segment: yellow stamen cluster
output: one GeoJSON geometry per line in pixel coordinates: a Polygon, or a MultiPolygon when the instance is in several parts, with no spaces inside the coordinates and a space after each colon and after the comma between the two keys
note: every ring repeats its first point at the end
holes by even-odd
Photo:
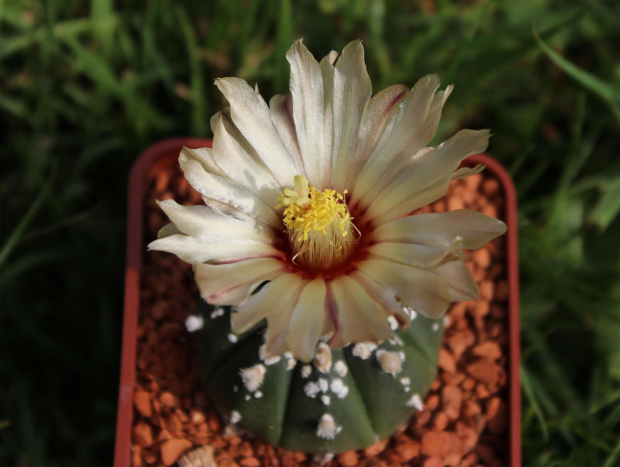
{"type": "Polygon", "coordinates": [[[316,188],[309,185],[307,178],[301,174],[294,178],[295,190],[287,189],[280,195],[277,209],[285,207],[283,214],[283,223],[287,229],[295,263],[317,269],[328,269],[344,261],[352,253],[354,241],[351,234],[352,220],[343,195],[331,189],[320,191],[316,188]]]}

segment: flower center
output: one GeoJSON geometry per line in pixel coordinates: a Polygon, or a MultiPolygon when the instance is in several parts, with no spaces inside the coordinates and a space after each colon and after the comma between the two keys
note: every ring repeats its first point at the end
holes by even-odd
{"type": "Polygon", "coordinates": [[[331,189],[320,191],[314,187],[310,186],[306,176],[299,175],[294,178],[295,190],[285,189],[280,195],[276,209],[285,207],[283,214],[283,222],[287,230],[295,264],[314,269],[326,270],[338,265],[348,258],[352,252],[355,241],[351,233],[353,226],[351,217],[343,195],[331,189]]]}

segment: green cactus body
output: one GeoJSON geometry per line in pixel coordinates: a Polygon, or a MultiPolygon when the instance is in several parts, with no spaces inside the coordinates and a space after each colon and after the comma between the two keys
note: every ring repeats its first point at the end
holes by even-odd
{"type": "Polygon", "coordinates": [[[204,321],[203,327],[195,332],[197,348],[208,393],[220,410],[231,422],[273,444],[290,450],[311,453],[334,453],[366,447],[390,436],[419,408],[435,376],[443,329],[442,320],[433,320],[417,315],[407,330],[395,329],[395,339],[376,346],[365,343],[351,344],[341,349],[331,349],[320,343],[315,361],[308,363],[298,362],[286,355],[266,360],[259,359],[260,349],[264,342],[263,327],[258,327],[240,336],[233,335],[230,325],[230,310],[214,308],[204,302],[199,305],[199,313],[204,321]]]}

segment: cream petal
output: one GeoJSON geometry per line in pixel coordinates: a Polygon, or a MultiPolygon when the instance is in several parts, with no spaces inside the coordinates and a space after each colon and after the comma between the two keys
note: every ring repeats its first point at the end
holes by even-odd
{"type": "Polygon", "coordinates": [[[447,278],[427,269],[378,259],[369,259],[361,262],[358,267],[359,271],[363,273],[388,290],[408,307],[413,309],[431,318],[437,318],[446,311],[450,303],[450,295],[447,278]]]}
{"type": "Polygon", "coordinates": [[[429,110],[433,102],[435,92],[439,86],[439,78],[435,75],[428,75],[417,82],[410,93],[396,106],[392,109],[388,118],[387,126],[375,148],[362,169],[353,191],[352,203],[359,202],[363,205],[367,205],[372,198],[367,192],[373,187],[380,189],[384,187],[381,183],[377,188],[377,182],[382,180],[384,172],[391,170],[395,173],[410,159],[401,153],[406,149],[408,154],[414,154],[425,147],[429,141],[426,136],[420,134],[424,129],[429,110]]]}
{"type": "Polygon", "coordinates": [[[407,264],[419,266],[427,266],[436,264],[444,258],[448,252],[448,248],[445,246],[423,244],[382,242],[371,246],[368,251],[375,256],[387,258],[391,260],[407,264]]]}
{"type": "MultiPolygon", "coordinates": [[[[216,175],[205,170],[203,165],[196,160],[191,158],[189,153],[182,152],[179,158],[180,165],[189,184],[201,194],[206,204],[212,205],[214,201],[228,206],[245,214],[244,218],[248,220],[253,219],[257,222],[265,224],[277,229],[281,227],[282,223],[272,206],[267,205],[253,193],[224,177],[216,175]]],[[[215,209],[222,211],[221,205],[214,205],[215,209]]]]}
{"type": "Polygon", "coordinates": [[[210,236],[227,236],[234,230],[233,236],[238,237],[250,238],[268,243],[272,242],[274,235],[272,231],[242,220],[230,217],[208,206],[194,205],[196,206],[182,206],[178,204],[173,200],[170,199],[158,202],[158,205],[181,232],[187,235],[195,237],[210,236]]]}
{"type": "Polygon", "coordinates": [[[163,238],[171,235],[180,234],[182,233],[174,223],[169,223],[160,229],[157,234],[157,238],[163,238]]]}
{"type": "Polygon", "coordinates": [[[264,281],[272,280],[276,277],[287,272],[281,260],[270,258],[257,258],[244,261],[226,264],[206,264],[202,263],[194,265],[194,276],[202,298],[211,303],[229,305],[237,304],[246,299],[253,290],[264,281]],[[231,293],[235,295],[235,300],[231,301],[224,297],[230,297],[231,293]]]}
{"type": "Polygon", "coordinates": [[[422,246],[447,246],[457,237],[463,237],[463,248],[475,250],[482,247],[491,240],[505,233],[507,226],[501,221],[475,211],[462,209],[444,213],[434,213],[420,214],[396,219],[380,226],[372,232],[372,236],[381,242],[394,242],[405,243],[422,246]]]}
{"type": "Polygon", "coordinates": [[[468,266],[462,262],[458,261],[451,261],[432,268],[433,271],[446,277],[448,282],[451,301],[470,300],[476,300],[479,295],[478,287],[468,266]]]}
{"type": "Polygon", "coordinates": [[[348,171],[345,186],[350,187],[354,186],[356,180],[361,169],[373,151],[385,129],[389,120],[390,111],[402,101],[410,91],[404,85],[394,85],[383,90],[371,98],[365,110],[361,121],[360,128],[355,151],[354,149],[355,158],[350,159],[351,164],[348,171]]]}
{"type": "Polygon", "coordinates": [[[210,262],[222,263],[231,262],[260,257],[270,257],[279,258],[283,257],[282,253],[274,247],[259,240],[248,238],[242,238],[233,235],[217,236],[189,237],[180,233],[155,240],[148,245],[149,250],[170,252],[174,254],[184,261],[191,264],[210,262]]]}
{"type": "Polygon", "coordinates": [[[212,120],[214,136],[213,146],[211,150],[212,157],[230,180],[252,192],[268,205],[277,205],[277,198],[280,192],[279,184],[261,159],[256,150],[245,139],[233,122],[230,115],[225,112],[219,112],[212,120]]]}
{"type": "Polygon", "coordinates": [[[386,315],[394,315],[401,324],[401,327],[405,328],[409,326],[410,316],[404,311],[402,306],[397,302],[395,296],[386,289],[370,278],[359,271],[354,271],[348,275],[357,282],[368,294],[373,300],[381,305],[386,311],[386,315]]]}
{"type": "Polygon", "coordinates": [[[352,158],[356,158],[355,149],[362,116],[372,94],[371,82],[364,61],[364,51],[360,41],[354,41],[345,47],[335,66],[334,75],[333,100],[333,138],[332,161],[332,188],[339,192],[351,187],[345,186],[352,158]]]}
{"type": "Polygon", "coordinates": [[[365,225],[369,223],[373,226],[379,226],[397,218],[410,214],[416,210],[435,201],[445,195],[448,189],[450,181],[462,178],[479,173],[485,168],[481,164],[472,168],[468,167],[463,167],[454,172],[447,174],[439,179],[434,184],[404,200],[397,205],[379,214],[374,217],[367,212],[359,220],[359,225],[365,225]]]}
{"type": "Polygon", "coordinates": [[[484,151],[487,147],[490,134],[488,130],[463,130],[434,149],[413,160],[391,184],[380,192],[371,202],[366,214],[371,217],[384,212],[417,194],[434,184],[448,173],[454,171],[465,157],[484,151]]]}
{"type": "Polygon", "coordinates": [[[246,302],[237,307],[237,311],[231,314],[231,322],[234,332],[239,334],[247,331],[264,319],[269,319],[267,334],[271,334],[272,341],[279,332],[278,325],[286,331],[292,311],[304,286],[307,282],[303,281],[300,274],[291,273],[282,275],[267,284],[257,293],[250,296],[246,302]]]}
{"type": "Polygon", "coordinates": [[[320,65],[300,40],[296,40],[286,55],[291,68],[290,88],[293,102],[293,114],[300,151],[307,177],[312,185],[321,185],[324,171],[324,165],[328,160],[323,153],[324,148],[323,135],[324,102],[323,79],[320,65]]]}
{"type": "Polygon", "coordinates": [[[306,170],[302,161],[299,144],[297,137],[293,112],[293,102],[291,94],[289,93],[285,95],[276,95],[271,98],[269,105],[272,122],[278,136],[293,160],[298,173],[307,176],[306,170]]]}
{"type": "Polygon", "coordinates": [[[340,347],[352,342],[372,341],[376,343],[394,336],[387,320],[388,314],[385,308],[371,298],[361,285],[355,280],[343,274],[329,283],[334,298],[337,315],[339,332],[334,335],[330,344],[335,347],[340,347]]]}
{"type": "Polygon", "coordinates": [[[316,278],[308,283],[304,288],[293,310],[289,325],[288,333],[285,339],[287,350],[293,353],[294,357],[301,361],[308,362],[312,360],[314,356],[317,343],[323,329],[326,318],[326,287],[324,278],[316,278]]]}
{"type": "MultiPolygon", "coordinates": [[[[186,160],[195,160],[208,172],[221,177],[226,177],[226,175],[217,164],[213,156],[212,148],[208,148],[206,147],[193,149],[184,146],[179,156],[179,162],[183,158],[186,160]]],[[[217,113],[214,117],[217,117],[217,113]]],[[[212,121],[215,121],[213,117],[212,121]]]]}
{"type": "Polygon", "coordinates": [[[244,80],[237,78],[223,78],[216,80],[216,84],[231,105],[231,116],[234,123],[244,137],[256,151],[261,159],[281,186],[290,186],[297,172],[294,163],[279,138],[273,125],[268,107],[258,92],[252,89],[244,80]]]}
{"type": "Polygon", "coordinates": [[[335,70],[333,65],[338,55],[337,51],[331,51],[328,55],[323,58],[319,64],[321,71],[323,82],[323,90],[324,102],[323,107],[324,111],[323,122],[323,150],[322,154],[325,159],[322,164],[324,169],[321,180],[315,182],[315,186],[320,190],[331,187],[332,183],[331,177],[332,171],[331,160],[333,149],[334,127],[333,128],[334,115],[333,106],[334,84],[334,76],[335,70]]]}

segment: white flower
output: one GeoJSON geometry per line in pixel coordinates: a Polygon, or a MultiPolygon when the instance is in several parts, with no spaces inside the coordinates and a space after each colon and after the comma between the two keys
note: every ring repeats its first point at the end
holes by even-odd
{"type": "Polygon", "coordinates": [[[435,148],[427,147],[436,132],[443,105],[453,86],[438,92],[438,76],[425,76],[410,90],[401,85],[392,86],[371,97],[371,84],[363,59],[363,47],[359,41],[348,44],[340,56],[334,51],[318,63],[299,40],[286,53],[291,66],[290,94],[272,97],[268,107],[260,94],[239,78],[218,79],[216,83],[231,105],[210,120],[214,135],[213,148],[183,149],[178,159],[188,181],[201,194],[206,206],[182,207],[170,199],[158,203],[173,223],[163,228],[149,249],[167,251],[194,265],[195,277],[202,297],[214,305],[235,305],[232,321],[233,330],[240,334],[264,319],[268,320],[263,358],[290,351],[294,357],[307,362],[313,358],[318,338],[330,335],[329,344],[336,347],[353,342],[378,342],[394,336],[387,318],[393,315],[401,326],[409,325],[408,307],[434,319],[442,315],[452,301],[476,299],[478,291],[461,249],[477,249],[507,229],[501,221],[467,210],[442,213],[410,215],[414,211],[446,194],[449,181],[479,172],[483,167],[458,168],[464,157],[486,150],[489,131],[463,130],[435,148]]]}

